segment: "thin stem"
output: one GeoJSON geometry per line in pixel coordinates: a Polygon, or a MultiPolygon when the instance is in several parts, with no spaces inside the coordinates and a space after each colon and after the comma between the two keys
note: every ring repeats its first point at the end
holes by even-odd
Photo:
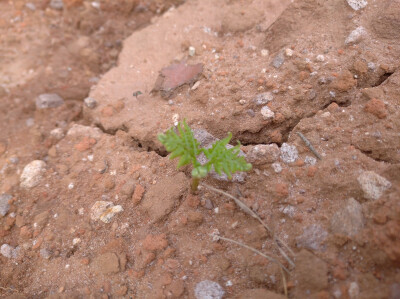
{"type": "Polygon", "coordinates": [[[198,190],[198,186],[200,181],[200,178],[196,177],[192,177],[191,188],[191,193],[193,194],[198,190]]]}

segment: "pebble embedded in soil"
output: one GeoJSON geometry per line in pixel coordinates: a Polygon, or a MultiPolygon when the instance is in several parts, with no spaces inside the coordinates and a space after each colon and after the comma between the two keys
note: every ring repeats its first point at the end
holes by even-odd
{"type": "Polygon", "coordinates": [[[268,106],[263,106],[260,111],[262,116],[264,120],[269,120],[273,118],[274,118],[275,114],[268,106]]]}
{"type": "Polygon", "coordinates": [[[325,248],[324,243],[328,235],[328,232],[322,228],[323,227],[317,224],[313,224],[305,228],[302,235],[296,238],[297,247],[302,248],[313,250],[322,250],[325,248]]]}
{"type": "Polygon", "coordinates": [[[84,99],[84,103],[86,106],[87,107],[90,109],[94,109],[97,105],[97,101],[94,98],[88,97],[84,99]]]}
{"type": "Polygon", "coordinates": [[[46,164],[44,161],[40,160],[34,160],[25,166],[22,173],[20,177],[20,186],[23,188],[32,188],[38,185],[41,179],[43,174],[46,170],[46,164]]]}
{"type": "Polygon", "coordinates": [[[272,66],[278,69],[282,66],[285,60],[284,55],[282,53],[278,53],[280,54],[277,54],[274,58],[272,62],[272,66]]]}
{"type": "Polygon", "coordinates": [[[50,135],[54,138],[58,140],[61,140],[64,136],[64,132],[62,128],[56,128],[51,131],[50,130],[50,135]]]}
{"type": "Polygon", "coordinates": [[[55,108],[60,106],[64,104],[64,100],[57,94],[42,94],[38,96],[36,100],[36,108],[39,109],[55,108]]]}
{"type": "Polygon", "coordinates": [[[195,288],[195,295],[196,299],[222,299],[225,293],[223,289],[218,283],[209,280],[205,280],[198,283],[195,288]]]}
{"type": "Polygon", "coordinates": [[[346,39],[345,42],[346,45],[352,44],[359,43],[362,39],[367,33],[367,32],[364,27],[360,26],[359,26],[350,33],[346,39]]]}
{"type": "Polygon", "coordinates": [[[341,209],[334,214],[331,221],[331,231],[338,234],[342,234],[347,236],[352,237],[356,235],[360,232],[364,225],[364,219],[362,210],[362,206],[354,198],[350,198],[341,209]]]}
{"type": "Polygon", "coordinates": [[[372,171],[364,171],[357,179],[357,180],[361,187],[364,193],[364,197],[367,199],[372,200],[376,200],[380,198],[385,191],[391,187],[391,183],[386,179],[372,171]]]}
{"type": "Polygon", "coordinates": [[[280,156],[283,162],[287,163],[291,163],[295,162],[298,158],[298,151],[296,147],[297,146],[286,144],[288,143],[283,143],[280,149],[281,152],[281,156],[280,156]]]}
{"type": "Polygon", "coordinates": [[[262,144],[258,144],[260,145],[253,146],[249,146],[249,149],[247,153],[247,161],[253,164],[258,165],[269,163],[273,163],[276,162],[279,158],[280,151],[278,146],[275,144],[268,144],[266,145],[262,144]]]}
{"type": "Polygon", "coordinates": [[[8,201],[13,197],[12,196],[8,194],[1,194],[0,197],[0,216],[4,217],[6,215],[10,208],[8,201]]]}
{"type": "Polygon", "coordinates": [[[256,96],[253,101],[257,105],[264,105],[273,100],[274,97],[272,93],[270,92],[266,92],[256,95],[256,96]]]}
{"type": "Polygon", "coordinates": [[[122,206],[118,205],[114,206],[115,205],[111,202],[107,201],[98,201],[92,206],[91,210],[91,214],[90,215],[91,219],[95,221],[100,220],[105,223],[109,223],[114,216],[118,213],[122,212],[123,210],[122,206]]]}
{"type": "Polygon", "coordinates": [[[53,9],[58,10],[62,10],[64,6],[63,0],[51,0],[49,4],[49,6],[53,9]]]}
{"type": "Polygon", "coordinates": [[[365,0],[347,0],[348,5],[353,9],[357,11],[358,10],[363,8],[367,6],[368,2],[365,0]]]}
{"type": "Polygon", "coordinates": [[[0,252],[4,257],[9,258],[16,258],[18,255],[19,251],[19,247],[15,248],[14,248],[8,244],[3,244],[0,249],[0,252]]]}

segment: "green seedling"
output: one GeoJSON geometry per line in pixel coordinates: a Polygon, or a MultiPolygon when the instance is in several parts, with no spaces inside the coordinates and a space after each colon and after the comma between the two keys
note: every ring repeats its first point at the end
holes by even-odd
{"type": "Polygon", "coordinates": [[[210,149],[200,148],[199,142],[195,139],[192,131],[185,121],[177,124],[177,131],[173,128],[171,128],[163,134],[159,134],[158,137],[159,141],[163,144],[168,152],[171,152],[170,159],[180,158],[177,167],[181,167],[185,165],[192,164],[193,168],[191,173],[192,175],[191,191],[196,193],[200,179],[206,177],[209,172],[214,169],[216,173],[220,175],[224,172],[230,180],[232,178],[232,174],[238,171],[248,171],[252,168],[251,164],[247,163],[243,156],[239,156],[240,148],[240,142],[234,147],[227,149],[226,146],[232,138],[232,134],[230,132],[227,137],[214,143],[210,149]],[[197,158],[202,152],[209,161],[202,165],[197,158]]]}

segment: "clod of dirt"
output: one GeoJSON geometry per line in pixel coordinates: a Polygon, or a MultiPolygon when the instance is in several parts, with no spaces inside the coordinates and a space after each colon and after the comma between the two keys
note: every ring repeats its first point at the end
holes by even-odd
{"type": "Polygon", "coordinates": [[[4,217],[6,215],[10,208],[9,204],[9,200],[13,197],[11,195],[7,194],[1,194],[0,197],[0,216],[4,217]]]}
{"type": "Polygon", "coordinates": [[[335,213],[331,221],[331,230],[335,233],[345,235],[350,237],[354,237],[356,235],[360,232],[364,225],[364,219],[362,210],[362,206],[355,199],[351,198],[346,201],[345,206],[335,213]]]}
{"type": "Polygon", "coordinates": [[[162,69],[158,78],[155,84],[153,91],[161,91],[161,95],[166,98],[172,95],[173,91],[177,88],[185,84],[189,84],[193,83],[198,79],[201,74],[203,70],[203,64],[188,65],[186,62],[182,62],[178,64],[173,64],[170,66],[162,69]]]}
{"type": "Polygon", "coordinates": [[[375,200],[379,199],[385,191],[391,187],[391,183],[387,180],[381,176],[372,171],[364,171],[357,179],[364,193],[364,196],[366,199],[375,200]]]}
{"type": "Polygon", "coordinates": [[[217,283],[212,281],[206,280],[205,280],[198,283],[195,288],[195,295],[196,299],[220,299],[224,296],[225,292],[221,286],[217,283]]]}
{"type": "Polygon", "coordinates": [[[311,297],[309,293],[310,291],[317,292],[322,290],[328,287],[328,267],[326,263],[322,260],[308,251],[303,249],[296,257],[296,264],[295,277],[298,282],[298,287],[297,294],[296,298],[302,298],[311,297]]]}
{"type": "Polygon", "coordinates": [[[159,221],[168,215],[179,202],[180,199],[186,190],[188,190],[188,182],[186,176],[181,172],[177,174],[160,179],[155,185],[151,186],[144,197],[141,204],[141,208],[147,212],[151,218],[151,222],[155,223],[159,221]]]}
{"type": "Polygon", "coordinates": [[[34,160],[25,166],[23,171],[20,177],[20,186],[23,188],[32,188],[38,185],[45,171],[46,164],[44,161],[40,160],[34,160]]]}
{"type": "Polygon", "coordinates": [[[105,274],[116,273],[120,271],[119,262],[118,256],[114,253],[108,252],[96,257],[93,261],[91,265],[95,272],[101,274],[105,274]]]}
{"type": "Polygon", "coordinates": [[[42,94],[38,96],[36,100],[36,108],[38,109],[55,108],[60,106],[64,104],[64,100],[57,94],[42,94]]]}
{"type": "Polygon", "coordinates": [[[77,124],[75,124],[68,130],[67,134],[68,136],[77,137],[82,137],[84,136],[96,139],[100,139],[103,134],[103,133],[99,128],[95,127],[85,126],[77,124]]]}

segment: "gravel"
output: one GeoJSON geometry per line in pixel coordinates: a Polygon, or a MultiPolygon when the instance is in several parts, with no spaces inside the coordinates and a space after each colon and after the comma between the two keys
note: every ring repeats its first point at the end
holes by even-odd
{"type": "Polygon", "coordinates": [[[0,216],[4,217],[7,213],[9,211],[10,207],[8,203],[8,202],[12,197],[11,195],[7,194],[4,194],[0,195],[0,216]]]}
{"type": "Polygon", "coordinates": [[[348,5],[353,9],[357,11],[358,10],[364,8],[369,3],[365,0],[347,0],[348,5]]]}
{"type": "Polygon", "coordinates": [[[274,58],[272,62],[272,66],[278,69],[279,68],[282,66],[285,60],[284,55],[282,53],[278,53],[280,54],[277,54],[274,58]]]}
{"type": "Polygon", "coordinates": [[[19,247],[15,248],[14,248],[8,244],[3,244],[0,249],[0,252],[4,257],[9,258],[16,258],[18,255],[19,251],[19,247]]]}
{"type": "Polygon", "coordinates": [[[30,188],[34,187],[38,185],[42,177],[42,174],[46,171],[45,166],[46,168],[46,164],[44,161],[40,160],[35,160],[26,165],[20,177],[20,186],[23,188],[30,188]]]}
{"type": "Polygon", "coordinates": [[[198,283],[195,288],[195,295],[196,299],[222,299],[225,293],[223,289],[218,283],[211,281],[207,280],[205,280],[198,283]]]}
{"type": "Polygon", "coordinates": [[[269,120],[275,117],[273,116],[275,115],[273,111],[267,106],[263,106],[260,111],[262,116],[264,120],[269,120]]]}
{"type": "Polygon", "coordinates": [[[264,93],[258,94],[253,100],[256,105],[264,105],[273,100],[274,97],[272,93],[270,92],[266,92],[264,93]]]}
{"type": "Polygon", "coordinates": [[[280,150],[281,152],[281,158],[283,162],[287,163],[291,163],[295,162],[298,158],[298,151],[296,147],[297,146],[286,144],[288,143],[283,143],[280,150]]]}
{"type": "Polygon", "coordinates": [[[366,199],[375,200],[379,199],[385,191],[391,187],[391,183],[387,180],[381,176],[372,171],[364,171],[357,179],[364,193],[364,196],[366,199]]]}
{"type": "Polygon", "coordinates": [[[59,95],[55,94],[42,94],[38,96],[36,100],[36,108],[38,109],[55,108],[60,106],[64,104],[64,101],[59,95]]]}

